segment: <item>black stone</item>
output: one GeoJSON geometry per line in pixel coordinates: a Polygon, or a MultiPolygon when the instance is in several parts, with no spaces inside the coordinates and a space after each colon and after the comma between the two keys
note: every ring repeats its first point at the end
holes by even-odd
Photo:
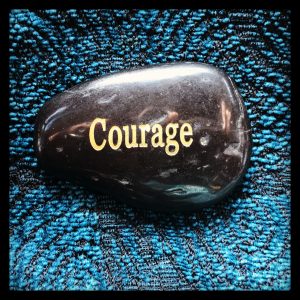
{"type": "MultiPolygon", "coordinates": [[[[45,104],[39,113],[36,125],[36,148],[40,166],[57,174],[77,179],[80,184],[101,190],[105,189],[117,194],[123,199],[134,205],[164,210],[193,210],[212,203],[228,195],[240,181],[247,167],[251,149],[251,138],[246,109],[234,83],[223,71],[206,64],[185,62],[148,67],[113,74],[80,84],[56,96],[45,104]],[[146,133],[146,142],[149,147],[126,148],[124,144],[124,132],[121,126],[145,124],[161,124],[164,129],[170,123],[176,123],[179,127],[186,122],[192,125],[193,133],[193,143],[188,147],[183,146],[179,137],[179,128],[175,139],[179,144],[178,154],[171,156],[166,154],[165,147],[153,147],[151,141],[152,133],[146,133]],[[95,118],[107,119],[107,127],[105,133],[99,123],[95,128],[95,140],[99,146],[112,126],[119,126],[122,132],[123,140],[119,149],[113,150],[108,143],[100,152],[93,149],[89,137],[90,125],[95,118]]],[[[137,129],[137,139],[139,144],[141,136],[137,129]]],[[[114,131],[114,142],[118,141],[114,131]]],[[[166,142],[165,132],[162,140],[166,142]]],[[[187,135],[186,140],[192,137],[187,135]]]]}

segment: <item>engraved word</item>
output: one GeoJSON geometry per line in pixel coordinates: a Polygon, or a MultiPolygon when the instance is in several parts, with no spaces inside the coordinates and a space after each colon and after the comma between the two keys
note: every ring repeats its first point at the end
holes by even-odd
{"type": "Polygon", "coordinates": [[[165,128],[160,124],[148,125],[150,124],[130,125],[122,126],[122,129],[118,126],[113,126],[107,131],[107,119],[95,118],[91,124],[89,132],[89,138],[92,148],[97,151],[103,150],[107,144],[108,144],[111,149],[118,150],[122,144],[127,148],[148,148],[148,144],[146,141],[147,132],[151,134],[151,146],[155,148],[160,147],[164,147],[165,153],[170,156],[175,156],[179,151],[179,144],[176,138],[179,131],[180,143],[185,147],[190,147],[193,141],[193,131],[192,126],[188,123],[183,123],[181,126],[177,123],[169,123],[165,128]],[[106,132],[105,136],[100,143],[95,141],[95,128],[97,124],[100,124],[102,128],[102,132],[106,132]],[[137,137],[139,131],[139,141],[137,137]]]}

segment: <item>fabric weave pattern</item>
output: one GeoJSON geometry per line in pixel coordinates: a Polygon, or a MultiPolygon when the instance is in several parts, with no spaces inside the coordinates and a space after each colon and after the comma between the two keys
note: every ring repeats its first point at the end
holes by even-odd
{"type": "Polygon", "coordinates": [[[10,14],[10,123],[9,128],[10,144],[10,289],[15,290],[271,290],[286,290],[290,288],[290,100],[290,11],[242,10],[152,10],[35,10],[13,10],[10,14]],[[242,186],[229,199],[203,211],[186,215],[154,213],[130,207],[105,194],[96,194],[70,182],[58,179],[39,170],[33,148],[33,134],[35,118],[40,108],[55,95],[76,84],[102,75],[136,67],[176,61],[193,61],[210,63],[224,70],[236,83],[247,107],[252,128],[253,148],[251,163],[242,186]]]}

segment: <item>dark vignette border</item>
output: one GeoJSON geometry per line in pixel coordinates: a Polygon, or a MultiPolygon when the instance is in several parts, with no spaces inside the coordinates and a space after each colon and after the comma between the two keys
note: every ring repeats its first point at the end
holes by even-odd
{"type": "Polygon", "coordinates": [[[299,88],[297,82],[297,72],[300,65],[299,53],[300,49],[299,28],[299,22],[300,10],[288,0],[282,1],[263,1],[251,0],[251,8],[246,1],[217,1],[204,3],[188,1],[165,1],[149,0],[145,1],[123,0],[115,1],[111,0],[95,1],[88,0],[64,1],[60,0],[44,1],[28,0],[23,2],[19,0],[11,0],[1,2],[0,31],[0,62],[1,66],[0,79],[2,96],[0,102],[0,123],[2,127],[0,131],[1,135],[0,146],[2,162],[0,166],[1,173],[0,190],[1,194],[0,219],[0,235],[1,265],[0,292],[4,299],[9,299],[15,297],[24,299],[29,298],[40,298],[46,296],[55,296],[72,297],[81,296],[85,298],[114,297],[131,297],[160,296],[164,297],[172,296],[197,297],[202,296],[206,299],[217,298],[239,299],[243,297],[268,299],[270,297],[278,299],[295,296],[299,292],[300,278],[299,272],[300,268],[299,257],[300,250],[299,223],[297,216],[299,209],[299,188],[297,191],[297,182],[299,163],[296,154],[300,153],[296,119],[297,107],[300,97],[299,88]],[[9,164],[8,160],[9,152],[9,105],[8,101],[9,95],[9,16],[10,10],[19,8],[38,9],[56,8],[58,9],[81,8],[177,8],[249,8],[291,10],[292,38],[292,59],[291,63],[292,79],[292,112],[291,129],[292,137],[291,141],[292,167],[292,181],[291,226],[291,291],[272,291],[268,292],[262,291],[208,291],[202,292],[198,291],[186,292],[111,292],[107,291],[91,292],[18,292],[9,290],[9,203],[8,199],[9,193],[9,164]]]}

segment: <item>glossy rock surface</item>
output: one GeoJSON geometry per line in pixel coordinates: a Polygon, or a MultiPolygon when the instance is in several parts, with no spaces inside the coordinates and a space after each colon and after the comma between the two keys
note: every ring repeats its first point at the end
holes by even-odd
{"type": "Polygon", "coordinates": [[[208,205],[224,197],[240,182],[249,161],[251,142],[250,132],[246,111],[241,98],[234,84],[226,74],[215,67],[206,64],[186,63],[166,64],[117,73],[78,85],[56,96],[46,103],[39,113],[36,126],[36,146],[39,162],[42,168],[53,171],[57,174],[76,179],[81,184],[95,189],[108,190],[134,205],[165,210],[177,209],[187,210],[208,205]],[[131,141],[136,128],[136,142],[129,147],[125,144],[126,129],[131,141]],[[152,128],[156,124],[164,130],[160,136],[152,137],[156,131],[152,128]],[[105,120],[105,124],[96,122],[93,131],[91,127],[96,118],[105,120]],[[140,127],[141,123],[148,126],[143,133],[140,127]],[[172,129],[167,130],[168,124],[177,124],[172,129]],[[95,148],[93,148],[91,140],[91,131],[93,135],[95,148]],[[183,124],[190,124],[191,132],[188,126],[183,124]]]}

